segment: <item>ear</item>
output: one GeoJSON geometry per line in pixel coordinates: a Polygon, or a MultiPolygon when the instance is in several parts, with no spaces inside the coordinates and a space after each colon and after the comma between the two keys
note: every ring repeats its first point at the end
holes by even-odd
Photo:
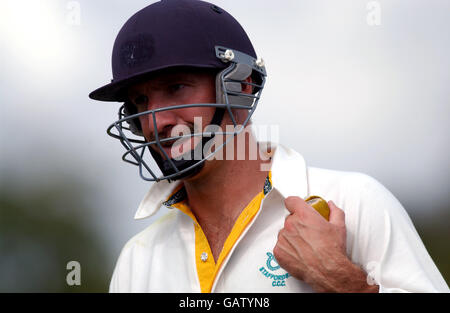
{"type": "Polygon", "coordinates": [[[248,78],[243,81],[247,83],[242,83],[242,92],[248,94],[252,94],[253,92],[253,86],[249,84],[245,84],[248,83],[252,83],[253,81],[250,75],[248,78]]]}

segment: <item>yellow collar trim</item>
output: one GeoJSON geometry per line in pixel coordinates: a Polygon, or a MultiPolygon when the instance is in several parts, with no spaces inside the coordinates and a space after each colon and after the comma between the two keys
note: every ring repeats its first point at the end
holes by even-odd
{"type": "MultiPolygon", "coordinates": [[[[271,190],[272,186],[271,175],[270,171],[264,187],[264,189],[256,195],[244,209],[239,216],[226,240],[216,263],[215,263],[211,249],[207,239],[202,229],[195,216],[187,205],[185,199],[181,199],[171,205],[186,214],[194,221],[195,241],[195,253],[196,267],[202,293],[208,293],[212,291],[212,286],[221,266],[243,232],[259,211],[262,201],[267,193],[271,190]]],[[[176,193],[180,194],[182,191],[182,183],[166,202],[170,200],[176,193]]]]}

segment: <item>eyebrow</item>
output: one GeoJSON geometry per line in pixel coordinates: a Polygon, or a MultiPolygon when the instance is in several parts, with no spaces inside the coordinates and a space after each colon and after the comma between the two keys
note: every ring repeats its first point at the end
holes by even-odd
{"type": "MultiPolygon", "coordinates": [[[[178,80],[188,81],[192,82],[193,80],[190,75],[189,73],[168,73],[154,81],[156,88],[166,85],[174,81],[180,81],[178,80]]],[[[128,88],[128,94],[131,96],[135,96],[140,94],[138,90],[136,90],[136,85],[128,88]]],[[[154,80],[155,78],[151,79],[148,80],[154,80]]]]}

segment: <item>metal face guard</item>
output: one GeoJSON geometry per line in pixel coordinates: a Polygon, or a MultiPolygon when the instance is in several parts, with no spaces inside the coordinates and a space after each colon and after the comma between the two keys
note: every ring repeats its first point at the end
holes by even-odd
{"type": "Polygon", "coordinates": [[[240,52],[222,47],[216,47],[216,56],[230,65],[216,76],[216,103],[203,103],[176,105],[137,113],[133,112],[133,108],[127,102],[122,105],[118,113],[119,119],[108,127],[107,131],[108,135],[119,140],[126,150],[121,160],[139,167],[139,171],[141,178],[147,181],[158,181],[166,179],[171,181],[188,177],[198,172],[206,160],[210,158],[224,147],[227,143],[244,130],[257,106],[265,83],[266,72],[262,61],[240,52]],[[160,139],[157,130],[156,115],[160,112],[193,107],[216,107],[216,113],[211,125],[207,126],[205,130],[196,131],[192,134],[183,135],[160,139]],[[190,151],[175,159],[170,159],[160,143],[194,137],[201,137],[200,143],[190,151]],[[155,132],[155,140],[147,142],[143,137],[138,117],[148,115],[153,121],[155,132]],[[204,153],[205,147],[216,135],[223,135],[230,136],[224,143],[215,148],[214,152],[204,153]],[[228,113],[234,127],[234,132],[217,131],[225,112],[228,113]],[[237,125],[232,109],[247,110],[248,114],[242,125],[237,125]],[[254,93],[250,94],[242,93],[242,84],[252,85],[254,93]],[[260,82],[252,83],[243,81],[252,74],[260,78],[260,82]],[[162,152],[162,156],[153,149],[157,147],[162,152]]]}

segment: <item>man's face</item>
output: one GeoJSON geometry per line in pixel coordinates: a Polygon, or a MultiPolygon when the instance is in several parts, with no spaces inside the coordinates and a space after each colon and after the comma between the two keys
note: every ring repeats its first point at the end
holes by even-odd
{"type": "MultiPolygon", "coordinates": [[[[129,89],[128,94],[130,100],[136,107],[139,113],[146,111],[178,105],[204,103],[216,103],[215,86],[215,75],[212,71],[186,70],[178,70],[167,70],[159,73],[145,82],[134,86],[129,89]]],[[[158,134],[160,140],[166,138],[186,134],[188,128],[191,134],[201,132],[202,129],[194,129],[194,118],[201,118],[203,129],[212,120],[215,111],[215,107],[193,107],[180,109],[162,111],[155,114],[156,126],[158,134]]],[[[170,141],[160,143],[169,157],[174,158],[191,150],[200,142],[201,138],[197,136],[192,138],[189,137],[184,140],[170,141]]],[[[140,118],[143,134],[147,141],[155,141],[155,127],[152,114],[140,116],[140,118]]],[[[152,147],[162,155],[156,145],[152,147]]]]}

